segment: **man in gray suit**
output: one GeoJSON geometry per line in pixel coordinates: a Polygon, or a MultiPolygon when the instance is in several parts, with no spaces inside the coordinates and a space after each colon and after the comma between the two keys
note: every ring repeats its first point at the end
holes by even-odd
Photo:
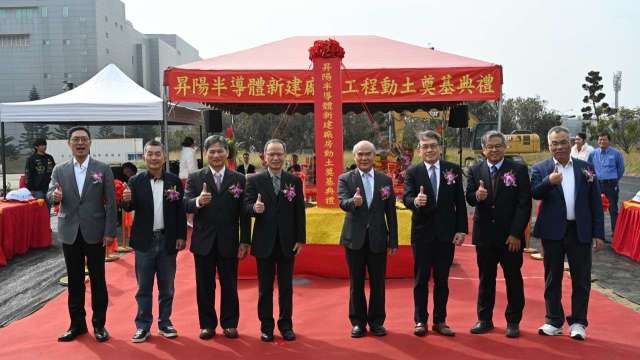
{"type": "Polygon", "coordinates": [[[352,148],[357,168],[339,176],[338,192],[341,209],[346,212],[340,242],[344,246],[350,277],[349,317],[352,325],[351,337],[358,338],[365,336],[367,323],[374,336],[386,336],[386,330],[383,325],[385,320],[385,277],[387,254],[394,255],[398,249],[397,219],[392,181],[390,177],[374,169],[375,147],[370,141],[360,141],[352,148]],[[368,307],[366,301],[364,284],[367,271],[369,276],[370,297],[368,307]]]}
{"type": "Polygon", "coordinates": [[[87,332],[84,305],[85,296],[84,273],[84,260],[86,256],[91,286],[94,335],[99,343],[110,339],[105,326],[108,297],[106,285],[104,261],[105,246],[113,242],[116,232],[116,205],[112,171],[109,166],[90,157],[91,136],[88,129],[78,126],[68,130],[68,144],[72,152],[73,159],[58,165],[54,168],[46,199],[52,204],[60,204],[58,219],[58,235],[63,244],[63,250],[68,277],[68,305],[71,322],[69,329],[57,339],[63,342],[72,341],[76,337],[87,332]]]}

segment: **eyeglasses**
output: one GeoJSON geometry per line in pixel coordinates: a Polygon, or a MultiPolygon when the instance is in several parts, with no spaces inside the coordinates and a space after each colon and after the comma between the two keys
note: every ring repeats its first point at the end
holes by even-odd
{"type": "Polygon", "coordinates": [[[564,140],[560,141],[553,141],[549,144],[553,147],[559,147],[566,146],[570,144],[569,140],[564,140]]]}
{"type": "Polygon", "coordinates": [[[438,148],[440,146],[437,144],[420,144],[418,148],[422,150],[434,150],[438,148]]]}
{"type": "Polygon", "coordinates": [[[503,144],[497,144],[495,145],[486,145],[483,147],[487,150],[500,150],[506,146],[503,144]]]}
{"type": "Polygon", "coordinates": [[[88,143],[90,140],[90,138],[88,137],[72,137],[70,140],[70,142],[75,144],[84,143],[88,143]]]}

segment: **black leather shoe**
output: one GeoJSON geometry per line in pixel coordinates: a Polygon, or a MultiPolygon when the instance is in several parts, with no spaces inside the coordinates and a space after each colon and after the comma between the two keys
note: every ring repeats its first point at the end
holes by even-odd
{"type": "Polygon", "coordinates": [[[261,335],[260,340],[264,342],[272,342],[274,341],[274,337],[273,332],[262,332],[261,335]]]}
{"type": "Polygon", "coordinates": [[[494,329],[494,324],[490,321],[479,321],[470,329],[470,333],[475,334],[483,334],[488,332],[494,329]]]}
{"type": "Polygon", "coordinates": [[[507,326],[506,333],[506,337],[512,338],[516,338],[520,336],[519,324],[515,323],[508,323],[507,326]]]}
{"type": "Polygon", "coordinates": [[[450,337],[455,336],[455,332],[445,323],[440,323],[436,324],[433,324],[432,329],[434,331],[444,336],[448,336],[450,337]]]}
{"type": "Polygon", "coordinates": [[[58,337],[58,341],[61,342],[69,342],[73,340],[78,336],[84,334],[86,334],[88,331],[86,327],[70,327],[65,333],[58,337]]]}
{"type": "Polygon", "coordinates": [[[387,335],[386,328],[385,330],[384,326],[380,325],[381,326],[376,326],[371,328],[371,331],[374,336],[378,336],[379,337],[387,335]]]}
{"type": "Polygon", "coordinates": [[[94,331],[94,334],[97,341],[99,342],[103,342],[107,341],[110,337],[108,332],[104,327],[99,329],[95,329],[94,331]]]}
{"type": "Polygon", "coordinates": [[[353,338],[360,338],[365,336],[366,334],[366,327],[358,325],[356,325],[352,327],[351,336],[353,338]]]}
{"type": "Polygon", "coordinates": [[[223,330],[223,335],[228,338],[233,339],[240,337],[236,328],[226,328],[224,329],[223,330]]]}
{"type": "Polygon", "coordinates": [[[200,330],[199,338],[203,340],[207,340],[213,338],[215,335],[215,329],[212,329],[206,328],[200,330]]]}
{"type": "Polygon", "coordinates": [[[427,335],[427,331],[426,327],[424,323],[419,322],[417,323],[416,324],[414,330],[414,335],[421,337],[425,336],[427,335]]]}
{"type": "Polygon", "coordinates": [[[296,336],[292,329],[289,329],[281,331],[281,334],[284,340],[287,341],[292,341],[296,340],[296,336]]]}

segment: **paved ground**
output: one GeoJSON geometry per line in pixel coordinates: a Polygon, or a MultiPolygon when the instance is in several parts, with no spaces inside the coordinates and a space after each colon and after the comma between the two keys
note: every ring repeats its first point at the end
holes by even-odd
{"type": "MultiPolygon", "coordinates": [[[[10,322],[26,316],[40,308],[47,301],[61,292],[65,289],[57,284],[58,279],[65,274],[64,263],[60,246],[53,240],[57,244],[48,249],[31,251],[27,255],[14,257],[6,267],[0,268],[0,327],[7,326],[10,322]]],[[[640,280],[640,264],[617,254],[609,248],[593,256],[593,270],[594,288],[639,311],[640,311],[640,280]]],[[[620,184],[621,190],[620,199],[630,199],[640,188],[640,177],[624,177],[620,184]]],[[[609,240],[611,235],[608,214],[605,214],[605,225],[609,240]]],[[[533,239],[531,246],[539,248],[539,241],[533,239]]],[[[56,218],[52,218],[52,229],[56,227],[56,218]]]]}

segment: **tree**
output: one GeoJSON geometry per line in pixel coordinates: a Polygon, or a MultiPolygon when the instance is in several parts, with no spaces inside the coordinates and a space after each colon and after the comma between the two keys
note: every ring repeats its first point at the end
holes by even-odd
{"type": "MultiPolygon", "coordinates": [[[[16,159],[19,155],[19,151],[17,147],[13,144],[11,144],[14,140],[14,136],[5,136],[4,142],[5,146],[6,157],[12,159],[16,159]]],[[[0,156],[1,154],[2,149],[0,146],[0,156]]]]}
{"type": "Polygon", "coordinates": [[[628,154],[640,143],[640,108],[628,109],[623,107],[619,109],[618,116],[609,116],[594,124],[589,126],[589,131],[594,139],[598,137],[596,136],[602,131],[608,131],[611,135],[611,139],[613,144],[619,147],[628,154]]]}
{"type": "Polygon", "coordinates": [[[583,103],[588,104],[580,110],[583,115],[583,119],[588,120],[592,118],[595,113],[596,121],[600,121],[600,116],[604,114],[608,116],[615,114],[616,109],[610,108],[608,103],[601,101],[606,97],[605,93],[601,92],[604,86],[600,82],[602,79],[599,72],[593,70],[588,72],[587,76],[585,78],[586,83],[582,83],[582,88],[589,94],[584,96],[583,103]]]}
{"type": "Polygon", "coordinates": [[[107,139],[111,138],[114,134],[114,130],[113,126],[109,125],[104,125],[99,128],[98,134],[99,138],[103,139],[107,139]]]}
{"type": "Polygon", "coordinates": [[[39,100],[40,98],[40,96],[35,86],[36,85],[33,85],[31,90],[29,94],[29,99],[30,101],[39,100]]]}
{"type": "Polygon", "coordinates": [[[62,124],[56,126],[51,134],[50,134],[52,138],[57,139],[67,139],[67,134],[68,130],[74,126],[73,124],[62,124]]]}
{"type": "Polygon", "coordinates": [[[49,126],[44,124],[34,123],[24,123],[24,131],[20,136],[20,147],[22,151],[29,151],[33,149],[33,144],[36,139],[41,138],[47,138],[49,131],[49,126]]]}

